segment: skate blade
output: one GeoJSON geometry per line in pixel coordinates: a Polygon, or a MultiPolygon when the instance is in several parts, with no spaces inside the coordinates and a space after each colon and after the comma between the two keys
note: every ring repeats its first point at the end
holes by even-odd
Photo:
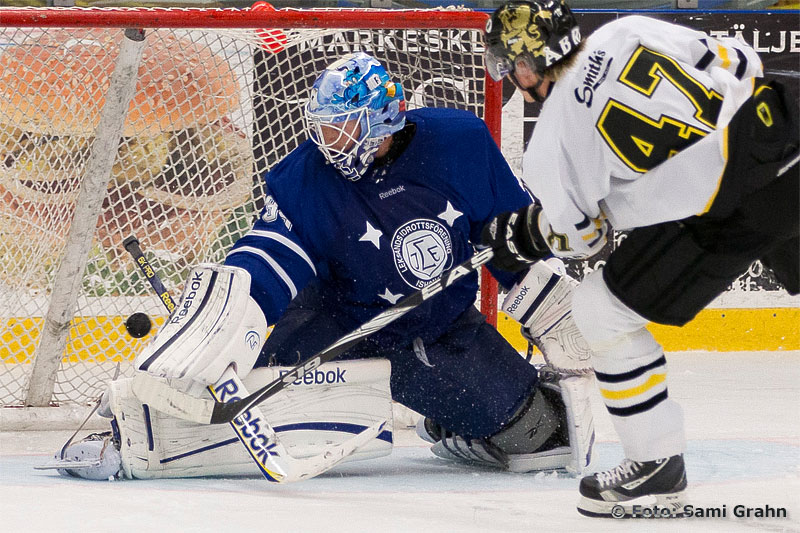
{"type": "Polygon", "coordinates": [[[685,491],[675,493],[646,495],[638,498],[622,502],[614,502],[598,501],[581,496],[577,506],[578,512],[584,516],[621,519],[628,518],[679,518],[684,516],[684,508],[686,504],[685,491]]]}
{"type": "Polygon", "coordinates": [[[33,467],[36,470],[68,469],[85,469],[100,466],[102,460],[93,460],[73,461],[64,459],[66,460],[55,460],[41,465],[37,465],[33,467]]]}

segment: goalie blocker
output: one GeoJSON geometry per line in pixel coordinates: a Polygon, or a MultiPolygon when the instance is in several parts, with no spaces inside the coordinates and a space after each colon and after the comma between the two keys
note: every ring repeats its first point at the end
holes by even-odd
{"type": "Polygon", "coordinates": [[[250,294],[250,273],[243,269],[224,265],[201,264],[194,268],[186,282],[183,294],[178,305],[154,339],[134,360],[135,368],[158,376],[191,380],[208,385],[216,383],[227,369],[232,366],[240,377],[247,375],[253,367],[266,337],[268,323],[261,310],[250,294]]]}
{"type": "MultiPolygon", "coordinates": [[[[240,444],[231,425],[204,425],[170,416],[143,403],[133,394],[132,377],[111,382],[104,414],[112,416],[112,431],[100,436],[94,435],[67,448],[64,459],[50,464],[62,474],[91,479],[107,479],[112,476],[133,479],[197,477],[216,475],[237,476],[258,476],[259,468],[240,444]]],[[[392,447],[392,407],[389,383],[390,365],[387,360],[375,359],[329,363],[291,383],[282,394],[271,398],[258,406],[288,454],[296,458],[309,458],[323,453],[386,421],[376,438],[359,447],[340,462],[369,459],[390,454],[392,447]]],[[[266,367],[253,370],[243,381],[247,388],[255,389],[289,372],[290,367],[266,367]]],[[[187,392],[200,396],[211,397],[205,387],[194,383],[187,392]]]]}

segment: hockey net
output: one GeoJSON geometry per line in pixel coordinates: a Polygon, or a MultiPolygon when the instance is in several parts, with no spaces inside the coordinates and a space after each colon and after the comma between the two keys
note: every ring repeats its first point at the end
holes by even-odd
{"type": "MultiPolygon", "coordinates": [[[[362,50],[377,56],[404,86],[410,108],[422,106],[454,107],[474,111],[498,133],[501,107],[498,85],[485,80],[481,32],[487,15],[466,10],[276,10],[261,6],[245,10],[25,8],[4,10],[0,28],[0,359],[0,406],[82,406],[98,398],[118,366],[123,376],[132,373],[132,358],[152,336],[134,340],[122,325],[133,312],[144,312],[154,319],[153,333],[166,317],[164,308],[121,245],[124,238],[135,235],[172,294],[178,296],[189,267],[199,262],[220,262],[231,244],[247,230],[261,206],[260,175],[304,140],[301,108],[320,69],[347,53],[362,50]],[[137,69],[133,70],[130,105],[113,111],[114,67],[123,61],[124,28],[144,29],[137,69]],[[103,165],[102,140],[108,141],[108,117],[122,135],[111,141],[111,159],[103,165]],[[78,196],[89,172],[100,185],[89,201],[78,196]]],[[[491,313],[497,297],[491,293],[482,306],[491,313]]]]}

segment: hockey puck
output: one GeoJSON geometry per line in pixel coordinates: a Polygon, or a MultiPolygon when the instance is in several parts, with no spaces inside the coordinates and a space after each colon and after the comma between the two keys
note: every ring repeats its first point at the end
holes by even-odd
{"type": "Polygon", "coordinates": [[[141,338],[147,335],[151,330],[152,324],[148,315],[140,311],[129,316],[125,323],[125,327],[130,336],[136,338],[141,338]]]}

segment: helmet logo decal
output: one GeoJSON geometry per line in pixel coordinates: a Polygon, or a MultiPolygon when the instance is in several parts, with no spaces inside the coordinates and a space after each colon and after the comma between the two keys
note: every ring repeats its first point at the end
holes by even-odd
{"type": "Polygon", "coordinates": [[[560,0],[531,0],[529,1],[512,1],[503,5],[494,12],[487,27],[486,44],[486,66],[493,79],[498,80],[514,70],[518,60],[522,60],[535,72],[541,72],[563,60],[575,51],[581,41],[579,27],[570,9],[560,0]]]}
{"type": "Polygon", "coordinates": [[[499,16],[503,26],[503,30],[501,38],[507,48],[517,55],[527,51],[536,56],[544,55],[545,42],[539,29],[539,24],[544,24],[544,20],[551,21],[552,13],[545,11],[532,12],[530,6],[526,5],[521,6],[511,7],[499,16]]]}

